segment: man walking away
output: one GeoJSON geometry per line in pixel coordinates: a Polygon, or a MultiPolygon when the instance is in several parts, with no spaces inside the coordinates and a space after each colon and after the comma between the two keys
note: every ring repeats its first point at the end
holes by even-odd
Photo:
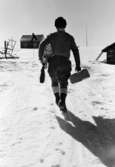
{"type": "Polygon", "coordinates": [[[44,64],[44,50],[47,45],[50,44],[52,48],[53,53],[52,56],[47,57],[48,65],[48,72],[51,79],[52,88],[55,98],[56,103],[59,107],[62,112],[65,113],[67,112],[66,101],[68,84],[68,80],[70,76],[71,70],[70,51],[72,50],[74,57],[75,63],[76,65],[75,70],[80,71],[81,69],[80,64],[80,60],[79,51],[74,39],[74,37],[65,31],[66,26],[67,24],[66,20],[62,17],[58,17],[55,21],[55,26],[57,30],[56,32],[52,33],[46,37],[46,39],[40,44],[39,51],[39,58],[42,64],[44,64]]]}

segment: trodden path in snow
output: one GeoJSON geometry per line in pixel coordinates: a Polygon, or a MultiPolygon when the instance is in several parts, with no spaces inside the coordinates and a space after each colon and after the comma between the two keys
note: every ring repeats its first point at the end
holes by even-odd
{"type": "Polygon", "coordinates": [[[58,109],[54,104],[53,95],[51,91],[49,78],[46,78],[46,83],[42,85],[38,81],[39,72],[38,63],[20,62],[18,63],[10,63],[6,65],[6,69],[1,71],[0,75],[1,79],[0,84],[0,99],[1,103],[0,108],[0,167],[85,167],[83,166],[92,167],[115,167],[115,134],[114,130],[115,126],[115,119],[114,106],[115,92],[113,75],[115,74],[115,69],[113,66],[108,73],[105,69],[109,70],[107,65],[101,65],[95,64],[88,67],[91,74],[91,78],[76,84],[69,86],[69,92],[67,100],[67,105],[69,109],[69,114],[71,117],[71,122],[66,122],[58,109]]]}

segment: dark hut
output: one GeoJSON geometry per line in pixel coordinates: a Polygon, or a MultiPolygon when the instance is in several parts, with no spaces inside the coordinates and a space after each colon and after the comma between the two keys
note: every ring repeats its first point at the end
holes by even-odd
{"type": "Polygon", "coordinates": [[[20,47],[26,49],[38,49],[39,47],[40,42],[44,39],[44,35],[40,34],[42,35],[35,35],[33,32],[32,35],[23,35],[20,40],[20,47]]]}
{"type": "Polygon", "coordinates": [[[106,47],[102,50],[102,54],[103,53],[105,52],[107,55],[107,63],[110,64],[115,64],[115,43],[112,43],[112,44],[106,47]]]}

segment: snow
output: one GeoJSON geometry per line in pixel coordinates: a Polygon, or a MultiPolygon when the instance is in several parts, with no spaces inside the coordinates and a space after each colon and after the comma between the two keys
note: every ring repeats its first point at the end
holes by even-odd
{"type": "MultiPolygon", "coordinates": [[[[69,87],[67,101],[67,105],[71,118],[71,122],[65,121],[61,113],[55,104],[53,94],[51,89],[49,76],[46,73],[46,80],[44,84],[39,84],[39,78],[41,65],[40,64],[37,57],[37,51],[29,50],[22,50],[18,53],[21,59],[17,60],[1,60],[0,63],[0,137],[0,167],[85,167],[83,166],[92,167],[115,167],[115,134],[114,130],[115,126],[115,72],[115,66],[95,61],[96,58],[100,50],[96,48],[81,48],[80,52],[81,56],[82,67],[87,67],[90,73],[91,77],[78,83],[74,84],[69,83],[69,87]]],[[[74,68],[74,62],[73,64],[73,70],[74,68]]]]}

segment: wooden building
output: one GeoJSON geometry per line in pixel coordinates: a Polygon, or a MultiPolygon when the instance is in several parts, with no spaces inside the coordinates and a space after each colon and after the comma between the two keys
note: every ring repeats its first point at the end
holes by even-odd
{"type": "Polygon", "coordinates": [[[105,53],[107,54],[107,58],[105,59],[107,59],[107,63],[110,64],[115,64],[115,43],[112,43],[112,44],[106,47],[102,50],[102,53],[106,52],[105,53]]]}
{"type": "Polygon", "coordinates": [[[43,34],[39,35],[35,35],[33,32],[32,35],[23,35],[20,40],[20,48],[27,49],[38,49],[39,47],[40,42],[44,39],[44,35],[43,34]]]}

